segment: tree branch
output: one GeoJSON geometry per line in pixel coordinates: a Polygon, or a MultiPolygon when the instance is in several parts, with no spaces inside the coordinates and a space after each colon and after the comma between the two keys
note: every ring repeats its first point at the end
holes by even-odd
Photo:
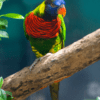
{"type": "Polygon", "coordinates": [[[13,96],[14,98],[15,96],[15,100],[23,100],[30,95],[35,92],[39,90],[40,90],[41,87],[48,86],[54,82],[54,81],[65,77],[65,76],[72,75],[81,70],[94,63],[99,60],[100,60],[100,29],[99,29],[94,32],[86,36],[70,45],[66,47],[54,54],[49,53],[42,57],[41,61],[38,62],[30,72],[29,67],[26,67],[24,68],[20,71],[4,79],[4,83],[2,89],[12,92],[13,96]]]}

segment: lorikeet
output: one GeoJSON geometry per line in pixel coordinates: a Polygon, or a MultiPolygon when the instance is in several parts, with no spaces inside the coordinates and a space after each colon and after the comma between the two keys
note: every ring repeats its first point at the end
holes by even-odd
{"type": "MultiPolygon", "coordinates": [[[[63,0],[45,0],[37,7],[32,11],[27,14],[26,14],[24,22],[24,29],[26,38],[29,40],[32,48],[32,50],[35,54],[37,58],[41,57],[50,52],[52,53],[56,53],[56,52],[64,47],[64,42],[66,38],[66,28],[63,17],[66,15],[66,9],[64,5],[65,5],[65,1],[63,0]]],[[[59,81],[55,81],[51,86],[50,84],[50,88],[51,96],[52,100],[58,100],[59,83],[59,81]]]]}

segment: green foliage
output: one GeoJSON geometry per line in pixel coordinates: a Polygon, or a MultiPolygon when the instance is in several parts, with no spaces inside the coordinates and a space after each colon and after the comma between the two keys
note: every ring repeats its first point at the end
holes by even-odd
{"type": "Polygon", "coordinates": [[[3,100],[7,100],[6,92],[2,89],[0,89],[0,96],[3,100]]]}
{"type": "Polygon", "coordinates": [[[15,97],[12,97],[12,93],[8,91],[5,91],[7,95],[10,95],[8,96],[7,96],[7,100],[11,100],[15,97]]]}
{"type": "Polygon", "coordinates": [[[0,89],[2,86],[3,82],[3,78],[1,76],[0,78],[0,89]]]}
{"type": "Polygon", "coordinates": [[[9,38],[8,33],[5,31],[0,31],[0,37],[7,38],[9,38]]]}
{"type": "Polygon", "coordinates": [[[4,27],[8,27],[8,21],[6,19],[0,18],[0,29],[7,29],[5,28],[1,28],[4,27]]]}
{"type": "Polygon", "coordinates": [[[0,37],[5,38],[9,38],[8,33],[6,31],[2,31],[2,30],[6,30],[6,27],[8,27],[8,21],[6,19],[0,18],[0,37]]]}
{"type": "Polygon", "coordinates": [[[4,100],[1,98],[0,96],[0,100],[4,100]]]}
{"type": "Polygon", "coordinates": [[[96,100],[100,100],[100,97],[97,97],[96,100]]]}
{"type": "Polygon", "coordinates": [[[3,2],[0,2],[0,10],[2,7],[3,2]]]}
{"type": "Polygon", "coordinates": [[[1,89],[3,83],[3,79],[4,78],[0,77],[0,100],[11,100],[15,97],[12,97],[12,93],[8,91],[3,91],[5,90],[1,89]],[[7,97],[7,95],[8,95],[8,96],[7,97]]]}
{"type": "Polygon", "coordinates": [[[2,8],[3,2],[6,0],[0,0],[0,10],[2,8]]]}
{"type": "Polygon", "coordinates": [[[14,13],[10,13],[6,14],[0,15],[1,18],[2,16],[11,18],[18,19],[24,19],[24,17],[22,15],[14,13]]]}
{"type": "MultiPolygon", "coordinates": [[[[0,18],[0,41],[2,37],[3,38],[9,38],[9,36],[7,32],[3,30],[7,30],[6,29],[8,26],[8,21],[6,19],[0,18]]],[[[22,15],[14,13],[7,13],[9,14],[4,14],[0,15],[0,17],[4,16],[2,17],[7,17],[17,19],[24,19],[24,17],[22,15]]],[[[1,10],[3,3],[5,0],[0,0],[0,10],[1,10]]]]}
{"type": "MultiPolygon", "coordinates": [[[[1,40],[1,37],[5,38],[9,38],[8,33],[4,31],[1,31],[1,30],[5,30],[8,25],[8,21],[5,19],[0,18],[0,40],[1,40]]],[[[1,10],[3,3],[5,0],[0,0],[0,10],[1,10]]],[[[0,98],[0,100],[1,100],[1,99],[0,98]]]]}

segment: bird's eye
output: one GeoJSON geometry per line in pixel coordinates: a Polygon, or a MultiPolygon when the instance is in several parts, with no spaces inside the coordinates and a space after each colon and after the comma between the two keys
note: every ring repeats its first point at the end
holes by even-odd
{"type": "Polygon", "coordinates": [[[51,6],[51,7],[55,8],[53,7],[58,7],[52,3],[51,6]]]}

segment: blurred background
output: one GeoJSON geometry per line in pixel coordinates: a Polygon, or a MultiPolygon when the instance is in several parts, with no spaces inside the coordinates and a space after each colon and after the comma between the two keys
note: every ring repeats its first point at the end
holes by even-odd
{"type": "MultiPolygon", "coordinates": [[[[4,38],[3,37],[1,42],[0,40],[0,76],[4,76],[2,77],[5,78],[10,75],[15,73],[23,68],[32,64],[32,63],[36,58],[34,53],[32,52],[31,47],[29,41],[25,38],[23,28],[23,20],[18,20],[16,19],[4,18],[8,20],[8,26],[7,31],[9,35],[9,39],[4,38]]],[[[65,0],[66,4],[67,13],[65,19],[67,33],[66,31],[66,46],[67,46],[80,39],[86,35],[100,28],[100,0],[65,0]]],[[[69,78],[64,80],[60,82],[59,99],[60,100],[81,100],[92,99],[96,99],[97,96],[100,96],[100,71],[99,73],[100,67],[100,61],[97,62],[91,65],[87,68],[75,74],[69,78]]],[[[25,16],[25,14],[32,10],[42,2],[42,0],[9,0],[5,2],[4,3],[2,8],[0,11],[0,16],[1,14],[12,13],[18,13],[24,16],[25,16]]],[[[33,94],[25,100],[51,100],[49,89],[49,87],[46,88],[37,92],[33,94]]]]}

